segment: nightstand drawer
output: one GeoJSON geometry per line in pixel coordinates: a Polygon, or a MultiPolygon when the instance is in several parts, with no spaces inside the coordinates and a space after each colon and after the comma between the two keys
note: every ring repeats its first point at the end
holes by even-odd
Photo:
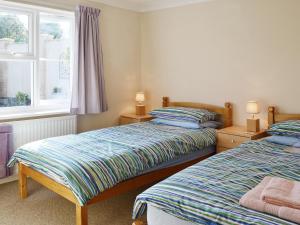
{"type": "Polygon", "coordinates": [[[121,117],[119,123],[120,121],[120,125],[124,125],[134,123],[140,122],[140,120],[131,118],[123,117],[121,117]]]}
{"type": "Polygon", "coordinates": [[[217,137],[218,139],[218,146],[225,148],[234,148],[238,146],[244,142],[249,140],[249,138],[245,137],[237,136],[228,134],[218,133],[217,137]]]}
{"type": "Polygon", "coordinates": [[[119,123],[121,125],[131,124],[133,123],[144,122],[149,121],[153,119],[153,117],[149,115],[145,115],[141,116],[134,114],[124,114],[120,116],[119,123]]]}

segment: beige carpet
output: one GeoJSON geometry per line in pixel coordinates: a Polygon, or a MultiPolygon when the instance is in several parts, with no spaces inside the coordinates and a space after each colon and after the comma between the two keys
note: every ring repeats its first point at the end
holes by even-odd
{"type": "MultiPolygon", "coordinates": [[[[18,194],[17,182],[0,185],[0,225],[75,225],[75,207],[73,204],[52,192],[32,181],[29,181],[29,197],[23,201],[19,199],[18,194]]],[[[132,222],[131,217],[133,203],[137,194],[143,190],[139,190],[133,192],[121,195],[100,203],[90,206],[89,207],[89,225],[131,225],[132,222]]]]}

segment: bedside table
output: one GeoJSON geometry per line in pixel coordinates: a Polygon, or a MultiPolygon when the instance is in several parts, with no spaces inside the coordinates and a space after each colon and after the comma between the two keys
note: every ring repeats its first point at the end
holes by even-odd
{"type": "Polygon", "coordinates": [[[154,118],[150,115],[146,115],[140,116],[133,113],[131,114],[123,114],[120,116],[119,123],[120,125],[131,124],[131,123],[144,122],[152,120],[154,118]]]}
{"type": "Polygon", "coordinates": [[[244,142],[251,140],[257,140],[267,136],[267,132],[264,130],[257,132],[247,132],[247,131],[246,127],[238,126],[232,126],[230,127],[225,128],[218,130],[217,131],[217,153],[218,153],[234,148],[238,146],[244,142]]]}

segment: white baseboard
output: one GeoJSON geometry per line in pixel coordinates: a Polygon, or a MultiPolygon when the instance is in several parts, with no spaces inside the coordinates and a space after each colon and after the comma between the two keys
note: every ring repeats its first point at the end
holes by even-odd
{"type": "Polygon", "coordinates": [[[10,176],[6,178],[0,179],[0,185],[3,184],[11,182],[18,180],[18,176],[17,175],[14,175],[10,176]]]}

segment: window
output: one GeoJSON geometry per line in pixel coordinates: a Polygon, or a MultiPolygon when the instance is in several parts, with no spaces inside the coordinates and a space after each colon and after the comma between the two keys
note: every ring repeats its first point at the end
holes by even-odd
{"type": "Polygon", "coordinates": [[[0,114],[31,112],[50,110],[53,111],[69,110],[71,95],[71,86],[73,63],[73,55],[74,17],[73,13],[37,7],[30,7],[19,4],[2,2],[0,5],[0,114]]]}

